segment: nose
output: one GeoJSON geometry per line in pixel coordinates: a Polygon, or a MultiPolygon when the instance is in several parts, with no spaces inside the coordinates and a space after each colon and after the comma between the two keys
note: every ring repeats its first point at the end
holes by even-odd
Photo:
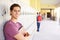
{"type": "Polygon", "coordinates": [[[21,13],[19,11],[15,11],[17,12],[15,13],[19,15],[21,13]]]}

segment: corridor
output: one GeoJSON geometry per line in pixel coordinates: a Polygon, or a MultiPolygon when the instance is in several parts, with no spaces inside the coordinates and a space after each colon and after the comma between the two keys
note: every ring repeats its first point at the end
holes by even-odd
{"type": "Polygon", "coordinates": [[[56,21],[48,20],[43,20],[41,23],[40,32],[36,32],[36,29],[35,32],[33,31],[34,32],[30,40],[60,40],[60,28],[58,24],[57,25],[56,21]]]}
{"type": "Polygon", "coordinates": [[[20,13],[22,14],[19,16],[19,18],[18,18],[18,22],[20,22],[23,25],[24,28],[26,28],[27,32],[29,32],[29,33],[31,36],[30,36],[30,40],[60,40],[60,24],[59,23],[60,23],[60,0],[18,0],[18,1],[17,0],[0,0],[0,40],[5,40],[5,37],[3,32],[4,25],[6,21],[8,21],[10,19],[11,16],[10,14],[10,6],[15,3],[19,4],[21,6],[21,12],[20,13]],[[40,31],[38,32],[36,30],[37,29],[37,26],[36,26],[36,17],[37,17],[37,12],[40,12],[41,13],[41,15],[44,20],[41,21],[41,27],[40,27],[40,31]],[[53,19],[54,21],[52,21],[53,19]],[[50,18],[48,19],[48,18],[50,18]],[[49,20],[50,19],[50,20],[49,20]],[[56,21],[55,20],[56,20],[56,21]]]}

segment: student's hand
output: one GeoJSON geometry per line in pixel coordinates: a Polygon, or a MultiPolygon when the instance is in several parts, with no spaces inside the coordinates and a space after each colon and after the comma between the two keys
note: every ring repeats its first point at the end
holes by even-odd
{"type": "Polygon", "coordinates": [[[30,35],[27,31],[24,35],[24,37],[28,37],[30,35]]]}

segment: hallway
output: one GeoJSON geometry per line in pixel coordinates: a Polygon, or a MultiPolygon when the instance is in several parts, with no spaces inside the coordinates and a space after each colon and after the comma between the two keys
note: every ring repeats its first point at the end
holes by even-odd
{"type": "Polygon", "coordinates": [[[36,29],[35,32],[33,31],[34,32],[31,39],[29,40],[60,40],[60,28],[58,24],[54,21],[50,20],[43,20],[41,23],[40,32],[36,32],[36,29]]]}
{"type": "Polygon", "coordinates": [[[60,22],[60,0],[17,0],[19,1],[15,0],[0,0],[0,40],[5,40],[4,37],[5,39],[3,32],[4,23],[8,20],[10,19],[10,13],[9,15],[10,11],[10,6],[15,3],[19,4],[21,7],[21,14],[19,19],[18,17],[19,20],[18,21],[25,27],[23,28],[27,28],[26,29],[31,35],[31,36],[30,40],[60,40],[60,25],[59,25],[55,22],[58,21],[56,22],[60,22]],[[43,19],[47,19],[47,15],[48,15],[50,14],[50,17],[52,17],[52,20],[44,20],[41,22],[40,32],[37,32],[36,29],[36,15],[37,17],[36,13],[38,12],[41,12],[42,16],[45,18],[43,19]],[[54,17],[54,20],[55,20],[56,17],[56,20],[57,21],[52,21],[53,19],[54,17]],[[43,16],[45,13],[46,15],[44,16],[43,16]],[[46,13],[50,13],[48,14],[46,13]]]}

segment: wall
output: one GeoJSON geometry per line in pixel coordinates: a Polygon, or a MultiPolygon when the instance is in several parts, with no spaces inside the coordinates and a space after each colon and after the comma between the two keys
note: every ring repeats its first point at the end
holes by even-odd
{"type": "Polygon", "coordinates": [[[56,19],[58,25],[60,20],[60,18],[59,20],[60,16],[60,7],[56,7],[58,8],[55,8],[54,12],[56,15],[56,19]]]}

